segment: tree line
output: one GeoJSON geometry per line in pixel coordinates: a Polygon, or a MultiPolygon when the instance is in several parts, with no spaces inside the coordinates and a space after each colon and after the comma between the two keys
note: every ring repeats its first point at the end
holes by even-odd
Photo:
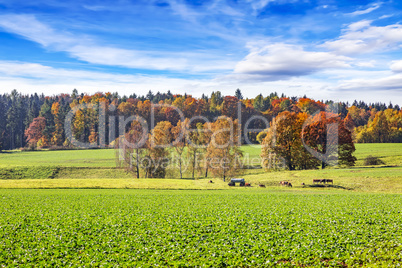
{"type": "MultiPolygon", "coordinates": [[[[159,92],[155,94],[150,91],[144,97],[133,94],[129,96],[121,96],[117,93],[97,93],[92,95],[80,94],[75,90],[70,94],[62,94],[54,96],[47,96],[35,94],[24,95],[14,90],[9,94],[0,94],[0,150],[7,150],[27,147],[32,149],[53,147],[60,148],[73,147],[65,132],[65,119],[71,109],[82,104],[92,104],[93,108],[79,109],[74,115],[71,128],[73,136],[76,140],[90,144],[94,147],[98,147],[102,144],[109,145],[119,136],[119,119],[128,117],[134,114],[143,117],[152,130],[159,122],[166,121],[175,126],[185,118],[191,118],[195,116],[201,116],[213,122],[222,115],[238,121],[241,128],[240,140],[243,144],[247,141],[257,143],[257,136],[260,131],[249,131],[245,133],[248,129],[263,129],[268,128],[266,122],[272,122],[275,117],[284,112],[312,115],[317,111],[324,111],[326,106],[336,105],[339,116],[352,132],[353,140],[357,142],[402,142],[402,114],[398,105],[376,103],[368,104],[361,101],[356,101],[351,105],[347,103],[334,103],[330,101],[316,101],[305,96],[301,98],[279,95],[275,92],[265,96],[260,94],[254,98],[244,98],[239,89],[234,92],[234,96],[223,96],[219,90],[208,96],[203,94],[201,98],[195,98],[188,94],[183,95],[159,92]],[[100,104],[104,105],[107,112],[104,120],[100,120],[100,104]],[[103,139],[99,134],[100,130],[105,130],[107,134],[103,139]],[[245,123],[254,116],[259,117],[250,122],[246,128],[245,123]],[[181,110],[184,115],[180,116],[175,107],[181,110]],[[151,108],[155,103],[159,106],[151,108]]],[[[191,123],[193,128],[203,120],[196,120],[191,123]]]]}

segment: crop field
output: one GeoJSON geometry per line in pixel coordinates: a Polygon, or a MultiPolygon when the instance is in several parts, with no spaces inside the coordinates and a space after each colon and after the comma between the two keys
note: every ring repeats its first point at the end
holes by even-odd
{"type": "MultiPolygon", "coordinates": [[[[134,179],[133,175],[122,169],[115,169],[115,151],[105,149],[26,152],[13,151],[0,154],[0,202],[0,267],[19,266],[90,266],[100,267],[124,265],[130,267],[300,267],[398,267],[402,262],[402,146],[398,144],[356,144],[357,167],[348,168],[330,168],[322,170],[278,171],[268,172],[262,169],[243,169],[241,176],[253,187],[230,187],[222,179],[200,177],[190,180],[188,172],[182,180],[172,173],[165,179],[134,179]],[[377,156],[386,163],[379,166],[364,166],[363,159],[369,155],[377,156]],[[334,179],[334,185],[313,185],[312,180],[317,178],[334,179]],[[279,186],[278,182],[284,180],[292,182],[293,188],[279,186]],[[260,188],[257,184],[265,184],[267,188],[260,188]]],[[[243,146],[242,151],[250,158],[259,158],[260,146],[243,146]]]]}
{"type": "Polygon", "coordinates": [[[264,189],[252,192],[236,191],[108,190],[9,190],[1,189],[0,194],[0,266],[112,266],[120,264],[130,267],[155,267],[159,266],[182,267],[195,266],[214,267],[281,266],[342,267],[378,265],[383,267],[396,266],[402,264],[402,196],[389,194],[326,193],[314,192],[281,192],[264,189]]]}

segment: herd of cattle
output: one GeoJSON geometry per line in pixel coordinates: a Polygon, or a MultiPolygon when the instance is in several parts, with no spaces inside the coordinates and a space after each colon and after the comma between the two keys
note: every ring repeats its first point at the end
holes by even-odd
{"type": "MultiPolygon", "coordinates": [[[[240,183],[240,186],[251,186],[251,184],[250,183],[246,183],[244,179],[238,179],[234,178],[227,184],[230,186],[235,186],[236,183],[240,183]]],[[[331,179],[313,179],[313,184],[320,183],[324,183],[324,184],[328,183],[332,183],[333,185],[333,180],[331,179]]],[[[280,181],[280,185],[282,186],[293,187],[291,182],[285,181],[280,181]]],[[[264,184],[259,184],[259,188],[260,187],[266,188],[264,184]]],[[[302,187],[303,186],[306,184],[302,183],[302,187]]],[[[208,182],[212,183],[212,180],[208,182]]]]}
{"type": "Polygon", "coordinates": [[[292,187],[292,184],[290,182],[286,181],[282,181],[281,180],[280,185],[285,186],[292,187]]]}

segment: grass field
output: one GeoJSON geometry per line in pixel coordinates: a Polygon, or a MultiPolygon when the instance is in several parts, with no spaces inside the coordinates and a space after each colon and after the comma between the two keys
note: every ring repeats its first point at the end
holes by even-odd
{"type": "MultiPolygon", "coordinates": [[[[115,156],[115,151],[112,149],[93,149],[91,150],[72,150],[50,151],[9,151],[4,153],[0,153],[0,167],[33,166],[51,166],[74,167],[116,167],[115,156]]],[[[355,155],[358,160],[357,165],[362,167],[364,158],[370,155],[378,156],[387,165],[402,165],[402,144],[396,143],[394,144],[356,144],[356,150],[355,155]]],[[[250,158],[257,158],[261,153],[261,149],[260,145],[242,146],[242,150],[245,155],[248,154],[250,158]]]]}
{"type": "Polygon", "coordinates": [[[0,262],[2,266],[72,266],[99,267],[104,266],[151,267],[227,267],[295,267],[361,267],[395,267],[402,262],[402,218],[400,214],[402,195],[313,192],[281,192],[268,189],[260,189],[256,191],[183,191],[143,190],[9,190],[1,189],[0,194],[0,262]]]}
{"type": "MultiPolygon", "coordinates": [[[[111,149],[98,149],[94,150],[74,150],[26,152],[14,151],[0,154],[0,188],[128,188],[151,189],[232,189],[220,179],[214,179],[213,185],[207,182],[212,178],[186,179],[177,179],[177,174],[170,171],[168,179],[133,179],[132,175],[121,169],[115,169],[115,151],[111,149]]],[[[314,190],[323,190],[317,185],[312,185],[312,179],[334,179],[334,186],[330,185],[324,190],[339,190],[346,191],[402,193],[402,144],[356,144],[357,167],[346,169],[334,169],[294,171],[267,172],[261,169],[245,169],[241,175],[254,186],[261,184],[279,189],[278,183],[283,180],[290,181],[294,186],[293,191],[314,190]],[[382,166],[372,167],[363,167],[363,159],[369,155],[377,156],[386,163],[382,166]],[[302,183],[306,184],[302,187],[302,183]]],[[[243,154],[250,159],[259,159],[261,148],[257,146],[242,146],[243,154]]],[[[251,162],[250,162],[251,166],[259,165],[251,162]]],[[[188,171],[184,177],[190,177],[188,171]]]]}
{"type": "MultiPolygon", "coordinates": [[[[363,166],[365,158],[370,155],[379,157],[380,159],[384,161],[386,165],[402,165],[402,143],[378,143],[370,144],[364,143],[366,144],[355,144],[356,150],[354,154],[357,159],[356,166],[363,166]]],[[[258,157],[261,153],[261,145],[252,145],[248,146],[242,146],[243,153],[248,153],[252,157],[258,157]]]]}
{"type": "Polygon", "coordinates": [[[93,149],[91,150],[71,150],[49,151],[9,151],[4,153],[0,153],[0,167],[32,166],[52,166],[75,167],[116,167],[115,156],[115,151],[112,149],[93,149]]]}

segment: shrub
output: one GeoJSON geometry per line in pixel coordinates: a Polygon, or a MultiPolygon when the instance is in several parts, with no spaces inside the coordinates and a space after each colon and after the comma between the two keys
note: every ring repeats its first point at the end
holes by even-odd
{"type": "Polygon", "coordinates": [[[366,157],[364,163],[366,165],[381,165],[385,164],[384,161],[383,161],[377,157],[369,155],[369,156],[366,157]]]}

